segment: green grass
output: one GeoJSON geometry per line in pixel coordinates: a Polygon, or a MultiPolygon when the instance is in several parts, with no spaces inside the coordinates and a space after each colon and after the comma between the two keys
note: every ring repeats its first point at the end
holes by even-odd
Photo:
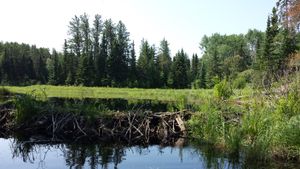
{"type": "Polygon", "coordinates": [[[61,86],[39,85],[34,85],[32,86],[21,87],[13,86],[4,86],[4,88],[8,89],[10,92],[15,93],[27,94],[33,91],[39,95],[43,95],[44,92],[47,97],[68,98],[76,98],[80,99],[85,98],[98,98],[113,99],[117,98],[130,100],[131,99],[145,99],[163,101],[179,101],[183,99],[181,98],[186,98],[188,103],[195,103],[200,102],[205,99],[212,97],[213,90],[201,89],[182,89],[178,90],[172,89],[148,89],[126,88],[121,88],[99,87],[92,87],[70,86],[61,86]]]}

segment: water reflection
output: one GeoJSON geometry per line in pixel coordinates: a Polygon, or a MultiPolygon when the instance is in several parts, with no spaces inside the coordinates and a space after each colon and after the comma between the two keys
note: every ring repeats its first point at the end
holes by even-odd
{"type": "Polygon", "coordinates": [[[175,146],[149,145],[151,146],[130,146],[122,144],[112,143],[67,143],[61,144],[34,143],[30,140],[6,139],[0,139],[0,145],[1,149],[0,154],[0,168],[5,168],[14,169],[21,168],[25,169],[34,168],[43,169],[58,168],[81,169],[130,169],[134,168],[145,169],[200,169],[204,168],[211,169],[229,169],[252,168],[297,168],[292,166],[273,165],[273,164],[263,166],[255,162],[247,163],[247,164],[243,162],[241,157],[237,158],[229,157],[209,146],[193,146],[188,144],[175,146]]]}
{"type": "Polygon", "coordinates": [[[0,168],[7,168],[11,169],[18,168],[37,168],[41,169],[48,168],[59,168],[82,169],[82,168],[93,169],[99,168],[104,169],[120,169],[143,168],[147,169],[166,168],[170,168],[174,169],[179,168],[193,169],[206,168],[241,168],[240,164],[233,164],[231,161],[224,157],[216,154],[209,154],[210,150],[203,151],[191,145],[165,146],[160,145],[140,146],[131,146],[114,143],[81,143],[48,144],[42,143],[33,143],[30,139],[26,141],[15,139],[0,139],[0,145],[2,150],[0,156],[2,163],[0,163],[0,168]]]}

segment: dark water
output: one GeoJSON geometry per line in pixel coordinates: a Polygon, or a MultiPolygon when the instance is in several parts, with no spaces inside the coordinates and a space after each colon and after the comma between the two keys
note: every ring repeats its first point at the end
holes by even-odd
{"type": "Polygon", "coordinates": [[[51,144],[32,144],[25,141],[21,142],[14,139],[2,139],[0,141],[0,168],[11,169],[29,169],[36,168],[41,169],[80,168],[91,169],[95,168],[102,169],[164,169],[190,169],[213,168],[242,168],[242,165],[236,162],[234,163],[227,158],[220,156],[210,156],[193,146],[189,145],[174,147],[176,146],[161,146],[157,145],[145,146],[126,146],[118,144],[51,144]]]}

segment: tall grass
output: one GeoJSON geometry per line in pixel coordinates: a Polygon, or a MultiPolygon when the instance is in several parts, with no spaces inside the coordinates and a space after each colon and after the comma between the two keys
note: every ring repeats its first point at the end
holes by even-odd
{"type": "MultiPolygon", "coordinates": [[[[296,86],[286,94],[281,94],[275,93],[271,95],[253,95],[251,101],[245,102],[242,104],[236,104],[233,96],[231,99],[223,100],[221,95],[214,95],[217,97],[209,100],[203,105],[199,107],[198,112],[194,114],[188,123],[190,128],[191,134],[200,140],[207,142],[223,149],[230,154],[244,154],[246,160],[259,160],[266,161],[271,159],[276,156],[277,157],[300,160],[300,98],[299,87],[296,86]]],[[[216,92],[220,92],[219,88],[215,88],[216,92]]]]}
{"type": "Polygon", "coordinates": [[[99,87],[93,87],[71,86],[61,86],[39,85],[32,86],[23,87],[11,86],[3,86],[11,92],[25,94],[30,92],[34,90],[38,93],[44,91],[47,97],[68,98],[75,98],[79,99],[88,98],[99,98],[112,99],[117,98],[130,100],[133,99],[154,100],[163,101],[181,101],[183,97],[189,103],[200,103],[204,99],[206,99],[212,96],[212,90],[204,89],[177,89],[179,90],[171,89],[153,89],[121,88],[99,87]]]}
{"type": "Polygon", "coordinates": [[[17,95],[14,100],[14,105],[16,109],[15,117],[15,120],[16,124],[21,124],[27,122],[35,116],[40,112],[41,105],[39,104],[41,103],[36,100],[36,96],[29,94],[27,95],[17,95]]]}

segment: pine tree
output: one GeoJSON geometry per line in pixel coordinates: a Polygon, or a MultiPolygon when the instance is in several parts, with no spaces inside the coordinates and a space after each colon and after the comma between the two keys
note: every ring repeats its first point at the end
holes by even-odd
{"type": "Polygon", "coordinates": [[[106,77],[104,80],[106,85],[112,85],[114,82],[115,78],[114,65],[115,67],[114,63],[116,59],[115,57],[118,55],[117,50],[118,45],[116,41],[116,35],[115,28],[114,24],[111,19],[104,21],[104,25],[103,36],[105,40],[106,41],[105,46],[103,44],[103,47],[106,47],[106,49],[103,49],[103,54],[107,54],[106,56],[102,55],[105,57],[106,57],[105,63],[106,77]]]}
{"type": "Polygon", "coordinates": [[[59,81],[58,77],[59,71],[58,54],[53,48],[52,54],[52,58],[49,58],[47,61],[48,75],[49,73],[48,78],[48,84],[55,85],[57,85],[59,81]]]}
{"type": "Polygon", "coordinates": [[[96,71],[95,78],[95,85],[99,86],[100,85],[101,85],[102,74],[104,73],[104,70],[100,69],[104,66],[103,62],[104,62],[101,57],[100,48],[100,37],[102,30],[102,23],[101,16],[99,15],[95,15],[95,17],[94,21],[92,35],[93,33],[93,57],[95,61],[95,73],[96,71]]]}
{"type": "Polygon", "coordinates": [[[175,55],[172,68],[173,68],[172,73],[173,71],[173,87],[176,88],[187,88],[189,83],[188,70],[189,72],[189,62],[190,62],[188,58],[186,53],[182,50],[180,51],[175,55]]]}
{"type": "Polygon", "coordinates": [[[88,57],[86,56],[84,56],[80,58],[78,67],[77,72],[76,84],[79,85],[88,86],[90,82],[88,78],[89,77],[88,64],[89,64],[88,57]]]}
{"type": "Polygon", "coordinates": [[[130,50],[129,67],[129,87],[137,87],[138,83],[137,85],[137,80],[138,76],[137,73],[136,56],[135,49],[135,45],[134,41],[133,41],[130,46],[130,50]]]}
{"type": "Polygon", "coordinates": [[[64,64],[65,74],[66,72],[65,76],[65,80],[64,84],[69,85],[73,85],[75,81],[75,71],[73,65],[74,67],[73,56],[74,58],[73,54],[68,51],[68,47],[69,48],[67,40],[65,40],[63,50],[64,60],[64,64]]]}
{"type": "Polygon", "coordinates": [[[116,83],[120,85],[120,86],[124,86],[126,85],[126,81],[128,78],[128,68],[129,62],[128,64],[129,58],[129,33],[124,25],[120,20],[116,27],[116,38],[114,42],[115,42],[113,46],[114,54],[112,51],[111,59],[112,59],[110,63],[113,64],[109,67],[113,68],[111,70],[112,77],[116,83]]]}
{"type": "Polygon", "coordinates": [[[151,48],[148,42],[149,41],[142,40],[141,47],[140,57],[139,57],[137,65],[139,73],[139,85],[140,87],[149,88],[153,88],[158,86],[159,80],[159,74],[157,60],[155,56],[155,48],[153,45],[151,48]]]}
{"type": "Polygon", "coordinates": [[[196,80],[199,76],[199,60],[197,54],[193,54],[192,58],[191,71],[191,81],[192,81],[196,80]]]}
{"type": "Polygon", "coordinates": [[[171,70],[172,60],[170,54],[169,44],[168,44],[167,40],[163,39],[160,43],[160,46],[158,56],[158,62],[160,74],[161,87],[165,87],[168,86],[168,79],[169,73],[171,70]]]}
{"type": "Polygon", "coordinates": [[[103,86],[105,86],[109,85],[109,82],[107,72],[107,68],[108,50],[108,46],[107,35],[103,33],[100,48],[100,53],[99,57],[100,57],[98,61],[96,62],[98,66],[97,67],[97,80],[101,82],[99,83],[103,86]]]}
{"type": "MultiPolygon", "coordinates": [[[[83,77],[78,77],[76,78],[83,79],[84,79],[82,84],[86,85],[88,86],[93,85],[94,75],[94,69],[95,71],[94,64],[94,60],[92,54],[91,36],[91,32],[89,24],[89,18],[87,14],[86,13],[80,16],[81,23],[80,26],[81,33],[83,36],[83,47],[82,52],[81,61],[79,66],[85,66],[84,71],[85,72],[80,72],[76,75],[80,76],[79,75],[85,76],[83,77]]],[[[81,67],[77,68],[80,69],[84,69],[81,67]]]]}

